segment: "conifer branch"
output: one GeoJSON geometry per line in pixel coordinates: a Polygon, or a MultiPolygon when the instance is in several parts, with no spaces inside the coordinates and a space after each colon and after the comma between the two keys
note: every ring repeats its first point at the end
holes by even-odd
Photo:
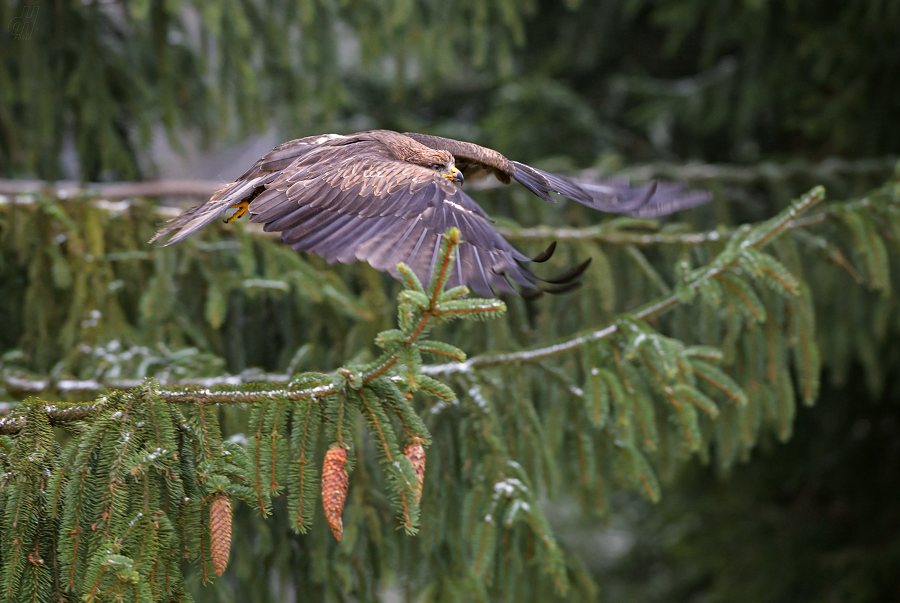
{"type": "MultiPolygon", "coordinates": [[[[655,220],[644,220],[641,224],[641,228],[652,232],[639,232],[626,229],[634,226],[626,221],[624,229],[620,229],[618,220],[614,219],[594,226],[581,228],[556,228],[545,226],[521,228],[498,227],[498,231],[510,240],[545,240],[570,241],[591,240],[615,246],[700,245],[727,240],[735,234],[737,228],[718,228],[711,230],[698,232],[670,233],[653,232],[660,224],[655,220]]],[[[779,231],[799,231],[825,222],[847,212],[852,212],[871,206],[870,198],[864,198],[859,200],[826,206],[808,215],[790,219],[779,231]]]]}
{"type": "MultiPolygon", "coordinates": [[[[504,311],[505,305],[497,300],[466,300],[462,303],[453,300],[460,295],[459,291],[443,292],[449,273],[449,267],[460,239],[458,230],[450,229],[444,237],[441,259],[429,288],[427,307],[420,308],[420,314],[407,334],[395,341],[388,342],[395,348],[357,377],[351,370],[340,369],[336,372],[349,381],[359,380],[360,385],[364,386],[378,379],[395,366],[408,348],[418,355],[415,345],[420,337],[428,331],[432,322],[471,315],[494,314],[504,311]]],[[[331,375],[319,375],[312,386],[269,387],[265,384],[250,386],[223,385],[203,387],[193,385],[155,388],[155,395],[166,402],[204,405],[209,404],[266,404],[271,400],[297,401],[309,399],[321,401],[342,392],[343,385],[331,375]]],[[[102,401],[82,404],[46,405],[46,411],[52,422],[63,423],[87,418],[102,407],[103,403],[102,401]]],[[[0,434],[15,433],[22,429],[24,418],[17,416],[0,418],[0,434]]],[[[413,274],[401,265],[401,272],[413,274]]],[[[427,391],[438,391],[423,385],[427,391]]],[[[414,373],[410,370],[409,377],[413,379],[414,373]]]]}
{"type": "MultiPolygon", "coordinates": [[[[534,363],[578,349],[590,342],[595,342],[611,337],[619,331],[618,323],[613,323],[603,328],[547,347],[504,354],[475,356],[461,363],[434,365],[423,367],[423,373],[431,375],[443,375],[469,372],[475,369],[505,365],[517,365],[534,363]]],[[[741,244],[754,248],[762,247],[787,229],[791,222],[824,198],[824,188],[816,187],[776,217],[753,228],[743,228],[749,234],[741,244]]],[[[685,286],[695,293],[704,282],[717,277],[725,272],[738,262],[738,255],[726,248],[713,262],[695,278],[685,286]]],[[[674,294],[646,304],[631,315],[638,320],[646,320],[670,310],[683,302],[683,297],[674,294]]]]}
{"type": "MultiPolygon", "coordinates": [[[[242,376],[228,376],[200,381],[190,380],[184,385],[163,385],[157,392],[161,399],[171,403],[250,404],[279,397],[289,401],[322,400],[338,392],[338,386],[325,375],[311,386],[289,383],[285,386],[278,382],[287,381],[287,375],[265,375],[267,383],[256,383],[253,375],[248,375],[245,382],[242,376]]],[[[588,343],[609,338],[618,332],[619,327],[614,323],[601,329],[548,346],[519,352],[475,356],[463,362],[421,366],[422,375],[447,375],[496,366],[534,363],[579,349],[588,343]]],[[[818,186],[775,218],[754,227],[744,244],[755,249],[761,247],[786,231],[802,229],[822,223],[831,216],[859,210],[871,206],[870,198],[830,206],[811,215],[803,215],[824,197],[824,191],[818,186]]],[[[94,414],[102,403],[102,401],[80,404],[55,404],[45,406],[51,424],[64,424],[71,421],[82,420],[94,414]]],[[[694,293],[706,282],[718,278],[740,259],[726,250],[699,275],[685,286],[694,293]]],[[[632,316],[639,320],[645,320],[663,313],[682,303],[684,294],[679,292],[659,299],[640,308],[632,316]]],[[[136,384],[119,380],[101,381],[92,380],[83,382],[59,381],[62,391],[96,391],[109,387],[128,387],[136,384]]],[[[4,377],[12,391],[42,391],[51,384],[47,379],[32,380],[4,377]]],[[[382,376],[397,363],[399,356],[394,354],[386,357],[361,377],[364,385],[382,376]]],[[[680,242],[721,240],[726,234],[732,239],[740,234],[736,231],[710,231],[685,235],[659,235],[681,237],[680,242]]],[[[0,417],[0,434],[12,434],[22,429],[24,418],[20,416],[0,417]]],[[[411,345],[426,330],[430,320],[437,317],[425,311],[406,343],[411,345]]],[[[658,235],[632,235],[639,237],[654,237],[658,235]]],[[[626,239],[630,243],[641,243],[635,239],[626,239]]]]}
{"type": "MultiPolygon", "coordinates": [[[[327,382],[310,387],[282,387],[275,385],[290,381],[290,375],[249,373],[200,380],[192,379],[170,384],[163,383],[162,397],[168,402],[243,403],[251,403],[281,395],[292,401],[310,398],[320,400],[334,393],[336,386],[327,382]],[[250,389],[245,384],[261,381],[272,383],[270,388],[260,384],[250,389]]],[[[611,327],[546,348],[507,355],[484,356],[471,359],[462,365],[447,364],[423,367],[424,374],[440,374],[478,367],[538,360],[582,346],[586,342],[605,338],[615,333],[617,328],[611,327]]],[[[118,379],[81,381],[68,379],[53,381],[46,378],[30,379],[4,370],[0,381],[8,390],[19,393],[36,393],[51,389],[63,396],[76,391],[87,392],[138,387],[139,381],[118,379]]],[[[598,236],[610,242],[634,244],[668,242],[688,243],[720,240],[737,235],[735,231],[714,231],[673,235],[665,234],[643,234],[612,231],[604,234],[597,227],[572,234],[572,238],[598,236]]],[[[857,201],[831,205],[814,214],[798,217],[802,208],[784,213],[782,222],[770,231],[770,236],[789,230],[798,231],[823,222],[834,216],[844,216],[871,206],[871,199],[867,197],[857,201]]],[[[96,402],[72,405],[56,404],[47,407],[51,424],[61,424],[86,418],[97,411],[96,402]]],[[[832,262],[844,266],[855,280],[860,281],[861,277],[838,249],[831,247],[820,237],[809,235],[800,239],[823,251],[832,262]]],[[[645,319],[677,305],[676,296],[669,296],[640,310],[635,316],[645,319]]],[[[870,273],[877,278],[876,284],[885,287],[886,279],[881,277],[883,260],[876,254],[869,253],[862,256],[870,273]]],[[[2,417],[0,421],[0,433],[15,433],[22,428],[22,417],[2,417]]],[[[366,383],[388,370],[396,363],[397,357],[392,357],[363,377],[366,383]]],[[[866,226],[859,243],[872,246],[873,231],[866,226]]],[[[415,336],[421,334],[431,317],[423,315],[415,336]]],[[[565,239],[568,233],[552,231],[554,235],[565,239]]],[[[723,266],[710,273],[715,276],[724,272],[723,266]]],[[[698,289],[696,280],[690,287],[692,291],[698,289]]],[[[766,240],[754,242],[755,247],[764,244],[766,240]]]]}
{"type": "MultiPolygon", "coordinates": [[[[440,260],[427,291],[403,264],[397,269],[408,274],[411,289],[399,295],[399,329],[382,332],[376,342],[385,350],[381,359],[362,367],[341,368],[332,375],[304,374],[280,388],[269,385],[161,388],[151,380],[129,391],[110,392],[90,404],[50,404],[30,399],[0,422],[0,428],[15,436],[1,440],[5,450],[15,452],[13,470],[4,473],[15,485],[0,490],[0,504],[7,499],[14,528],[35,508],[49,508],[62,536],[60,572],[72,596],[95,600],[132,592],[141,600],[160,594],[180,596],[184,591],[180,570],[169,563],[175,550],[198,560],[204,582],[224,573],[231,544],[231,495],[255,505],[264,516],[273,514],[272,499],[283,493],[282,477],[286,470],[292,523],[298,531],[306,531],[312,518],[313,464],[318,433],[322,426],[330,444],[322,467],[321,494],[328,524],[338,541],[343,535],[342,515],[358,438],[356,411],[367,420],[404,528],[412,535],[417,528],[424,469],[424,445],[429,443],[428,431],[411,402],[415,389],[448,400],[456,398],[451,388],[421,373],[421,352],[462,359],[466,354],[449,344],[421,339],[434,323],[503,313],[505,306],[497,300],[460,299],[466,288],[444,291],[461,233],[451,228],[442,240],[440,260]],[[253,403],[245,446],[222,438],[216,402],[253,403]],[[78,422],[65,452],[55,448],[50,424],[78,422]],[[166,550],[165,585],[156,582],[159,550],[166,550]],[[409,444],[402,451],[393,427],[396,418],[409,444]],[[35,498],[36,488],[52,497],[49,507],[35,498]],[[28,453],[33,440],[38,444],[39,454],[28,453]]],[[[14,569],[0,577],[9,594],[20,591],[21,577],[40,552],[38,543],[16,537],[12,550],[14,569]]],[[[5,464],[8,453],[0,452],[0,462],[5,464]]]]}

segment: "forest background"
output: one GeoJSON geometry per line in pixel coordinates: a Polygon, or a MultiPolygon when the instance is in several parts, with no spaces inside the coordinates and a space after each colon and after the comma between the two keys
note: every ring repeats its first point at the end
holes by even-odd
{"type": "MultiPolygon", "coordinates": [[[[672,265],[687,254],[700,265],[720,251],[711,236],[691,252],[673,240],[688,232],[722,232],[774,216],[815,185],[824,185],[829,199],[867,204],[869,190],[892,195],[900,138],[900,2],[658,0],[396,2],[321,0],[162,0],[45,2],[2,0],[0,9],[0,96],[0,176],[7,179],[99,182],[149,179],[173,173],[168,149],[192,162],[201,151],[241,164],[195,163],[205,178],[227,181],[255,158],[231,151],[255,135],[276,142],[310,134],[379,128],[425,132],[479,142],[524,162],[590,179],[623,172],[635,178],[686,179],[715,193],[714,203],[658,223],[613,223],[572,204],[549,206],[514,189],[472,192],[519,246],[535,252],[553,233],[520,228],[595,227],[589,236],[562,241],[559,263],[594,256],[583,288],[564,297],[511,301],[505,318],[436,334],[469,354],[539,347],[593,328],[678,287],[672,265]],[[661,235],[644,246],[640,235],[661,235]]],[[[805,266],[815,310],[823,383],[814,406],[801,407],[730,455],[719,442],[658,469],[662,498],[620,485],[568,487],[585,473],[572,423],[550,410],[569,407],[573,384],[581,386],[580,360],[483,378],[498,421],[516,425],[509,438],[544,428],[546,442],[509,445],[532,456],[525,471],[543,487],[538,498],[560,549],[569,586],[563,591],[536,571],[531,596],[612,601],[885,601],[900,598],[900,424],[897,417],[897,240],[885,233],[872,248],[860,243],[880,224],[836,218],[837,244],[819,232],[790,244],[831,259],[845,277],[825,277],[791,246],[778,247],[778,258],[792,269],[805,266]]],[[[347,362],[371,360],[375,334],[394,325],[398,284],[364,266],[332,266],[279,249],[272,241],[239,226],[217,228],[180,250],[160,252],[144,244],[161,218],[154,199],[101,204],[95,194],[66,200],[46,191],[0,204],[0,398],[9,412],[22,398],[89,400],[98,394],[61,386],[68,379],[105,381],[153,376],[163,381],[232,374],[250,378],[301,370],[329,371],[347,362]]],[[[238,501],[232,559],[224,577],[204,587],[196,569],[187,571],[188,590],[199,600],[304,600],[304,594],[352,599],[465,600],[522,596],[515,583],[536,557],[526,536],[514,532],[499,544],[490,578],[469,573],[457,549],[436,547],[420,560],[415,545],[334,545],[324,528],[308,535],[292,535],[280,507],[265,521],[238,501]]],[[[427,472],[421,533],[391,538],[433,540],[426,531],[460,529],[441,507],[467,504],[473,478],[462,470],[445,481],[427,472]]],[[[417,409],[467,425],[485,400],[471,382],[450,381],[461,402],[449,410],[417,398],[417,409]]],[[[472,432],[434,429],[433,457],[478,464],[472,432]]],[[[659,329],[727,348],[727,328],[710,327],[686,314],[659,329]]],[[[227,408],[220,418],[225,439],[246,432],[247,415],[227,408]]],[[[360,519],[373,504],[352,481],[349,505],[360,519]]],[[[791,371],[802,399],[802,369],[791,371]]]]}

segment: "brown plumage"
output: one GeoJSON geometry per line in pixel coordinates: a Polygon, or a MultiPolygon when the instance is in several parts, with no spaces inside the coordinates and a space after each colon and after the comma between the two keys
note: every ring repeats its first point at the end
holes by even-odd
{"type": "Polygon", "coordinates": [[[600,184],[577,183],[511,160],[493,150],[470,143],[428,135],[377,130],[343,136],[332,134],[302,138],[279,145],[232,183],[225,186],[207,202],[185,211],[158,231],[151,243],[171,234],[164,246],[182,240],[233,207],[249,210],[251,222],[263,223],[266,231],[281,232],[282,241],[295,249],[322,256],[332,263],[362,260],[397,277],[395,265],[404,261],[425,282],[437,257],[441,234],[449,227],[458,227],[463,240],[448,287],[464,284],[480,295],[493,295],[495,291],[515,293],[512,282],[527,289],[559,292],[573,287],[588,261],[556,279],[542,279],[520,265],[524,261],[544,261],[553,253],[554,246],[532,259],[515,250],[495,229],[484,210],[455,183],[492,174],[505,184],[514,179],[546,201],[555,202],[549,193],[556,193],[605,212],[647,217],[666,214],[709,201],[706,193],[686,192],[683,185],[648,185],[633,188],[625,181],[611,181],[600,184]]]}

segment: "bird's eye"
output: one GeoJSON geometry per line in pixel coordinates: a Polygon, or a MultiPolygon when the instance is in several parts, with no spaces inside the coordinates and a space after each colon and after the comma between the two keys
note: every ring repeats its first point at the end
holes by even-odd
{"type": "Polygon", "coordinates": [[[440,170],[442,167],[442,165],[436,163],[431,165],[431,168],[436,170],[440,170]]]}

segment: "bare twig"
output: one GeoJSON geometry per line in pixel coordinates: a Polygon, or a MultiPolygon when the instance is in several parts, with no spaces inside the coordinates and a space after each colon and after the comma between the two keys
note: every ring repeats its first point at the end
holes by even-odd
{"type": "Polygon", "coordinates": [[[32,180],[8,180],[0,179],[0,195],[7,195],[11,196],[40,194],[61,199],[67,199],[84,196],[93,196],[113,200],[143,197],[208,198],[225,183],[212,181],[194,180],[175,180],[98,183],[83,183],[75,181],[64,181],[52,182],[32,180]]]}
{"type": "MultiPolygon", "coordinates": [[[[797,160],[784,163],[765,162],[750,166],[695,163],[677,164],[663,162],[623,168],[614,175],[642,181],[660,178],[681,181],[698,181],[711,180],[742,184],[766,181],[778,181],[801,177],[825,180],[839,176],[882,176],[892,171],[900,158],[895,155],[851,160],[831,157],[820,162],[797,160]]],[[[86,194],[112,200],[142,197],[208,198],[226,182],[198,180],[172,180],[131,182],[85,183],[74,181],[0,180],[0,195],[27,195],[39,193],[63,199],[81,196],[86,194]]],[[[573,178],[588,181],[596,181],[608,178],[612,175],[594,168],[570,174],[573,178]]],[[[479,191],[506,186],[491,178],[474,182],[471,187],[479,191]]]]}

